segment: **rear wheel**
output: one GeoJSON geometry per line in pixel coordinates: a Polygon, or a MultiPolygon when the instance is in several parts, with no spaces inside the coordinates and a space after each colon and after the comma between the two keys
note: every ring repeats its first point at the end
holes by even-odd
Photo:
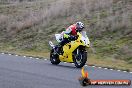
{"type": "Polygon", "coordinates": [[[87,60],[87,52],[86,51],[82,51],[78,50],[77,52],[79,53],[74,53],[74,63],[77,68],[80,68],[84,66],[87,60]]]}
{"type": "Polygon", "coordinates": [[[54,50],[52,49],[50,53],[50,60],[52,64],[57,65],[60,63],[59,56],[56,54],[54,54],[54,50]]]}

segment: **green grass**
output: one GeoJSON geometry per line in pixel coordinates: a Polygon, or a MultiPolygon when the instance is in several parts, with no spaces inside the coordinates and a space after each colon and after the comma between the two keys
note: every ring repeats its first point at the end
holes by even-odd
{"type": "Polygon", "coordinates": [[[129,71],[132,71],[132,64],[130,63],[128,63],[123,60],[118,60],[113,58],[105,57],[100,56],[92,54],[92,55],[89,56],[88,60],[87,64],[88,62],[88,65],[92,65],[104,67],[116,69],[117,71],[117,69],[129,71]]]}

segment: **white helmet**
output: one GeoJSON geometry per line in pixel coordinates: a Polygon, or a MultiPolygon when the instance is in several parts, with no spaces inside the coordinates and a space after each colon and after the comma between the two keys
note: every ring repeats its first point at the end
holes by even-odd
{"type": "Polygon", "coordinates": [[[79,32],[83,30],[84,28],[84,24],[81,22],[77,22],[76,25],[76,27],[79,32]]]}

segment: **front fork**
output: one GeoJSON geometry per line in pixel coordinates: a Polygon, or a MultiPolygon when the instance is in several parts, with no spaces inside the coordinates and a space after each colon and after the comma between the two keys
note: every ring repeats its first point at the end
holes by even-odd
{"type": "Polygon", "coordinates": [[[80,55],[82,51],[83,52],[86,52],[85,47],[80,47],[78,48],[77,48],[76,52],[76,56],[78,60],[82,59],[82,54],[81,57],[80,57],[79,53],[80,55]],[[80,50],[81,49],[83,50],[80,50]]]}
{"type": "Polygon", "coordinates": [[[77,48],[76,53],[76,59],[78,60],[82,59],[80,57],[80,52],[79,48],[77,48]]]}
{"type": "Polygon", "coordinates": [[[77,54],[76,52],[77,56],[79,53],[79,49],[77,49],[77,54]]]}

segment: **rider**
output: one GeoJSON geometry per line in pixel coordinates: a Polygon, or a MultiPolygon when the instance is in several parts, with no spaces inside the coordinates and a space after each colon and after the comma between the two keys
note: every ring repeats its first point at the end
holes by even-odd
{"type": "Polygon", "coordinates": [[[58,44],[57,49],[57,54],[59,52],[62,47],[63,47],[65,43],[67,43],[71,41],[71,39],[75,39],[77,34],[77,32],[81,32],[84,28],[84,24],[81,22],[76,22],[76,23],[70,26],[64,31],[61,33],[61,37],[60,38],[61,42],[58,44]]]}

